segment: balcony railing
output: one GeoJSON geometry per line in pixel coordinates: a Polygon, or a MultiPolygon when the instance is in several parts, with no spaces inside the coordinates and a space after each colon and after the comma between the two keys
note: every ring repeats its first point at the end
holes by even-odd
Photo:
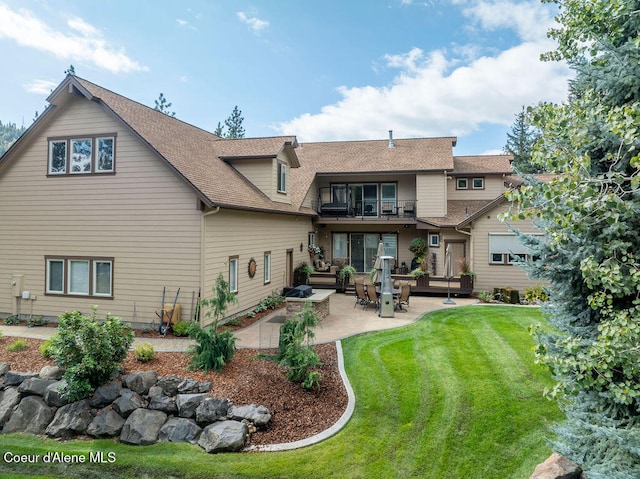
{"type": "Polygon", "coordinates": [[[403,218],[415,218],[417,200],[412,199],[410,200],[361,200],[341,202],[329,202],[315,201],[313,205],[314,210],[323,217],[333,217],[338,218],[342,217],[353,218],[392,218],[396,217],[403,218]]]}

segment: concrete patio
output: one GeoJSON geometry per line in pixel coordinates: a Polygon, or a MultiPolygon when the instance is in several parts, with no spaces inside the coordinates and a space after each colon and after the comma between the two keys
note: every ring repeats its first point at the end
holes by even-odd
{"type": "MultiPolygon", "coordinates": [[[[316,335],[315,344],[332,342],[365,332],[383,330],[407,325],[415,321],[428,312],[448,308],[474,304],[478,300],[471,298],[453,298],[456,304],[452,305],[443,304],[444,297],[411,296],[410,304],[406,312],[396,311],[394,318],[380,318],[373,306],[365,310],[358,304],[354,309],[355,295],[337,293],[330,296],[330,313],[315,330],[316,335]]],[[[278,347],[279,331],[285,315],[284,310],[277,310],[250,326],[235,332],[238,348],[269,349],[278,347]]],[[[8,326],[0,324],[0,330],[4,336],[34,338],[46,340],[58,330],[54,328],[42,327],[8,326]]],[[[189,339],[159,338],[136,338],[133,345],[144,342],[150,342],[157,352],[184,352],[193,341],[189,339]]]]}

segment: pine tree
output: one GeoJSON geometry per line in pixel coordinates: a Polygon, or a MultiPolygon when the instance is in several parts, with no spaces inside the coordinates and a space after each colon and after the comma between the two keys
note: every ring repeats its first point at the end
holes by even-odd
{"type": "Polygon", "coordinates": [[[516,114],[516,119],[511,129],[511,133],[507,133],[507,143],[503,151],[513,156],[512,168],[519,174],[528,174],[540,172],[538,168],[532,164],[531,160],[535,142],[538,138],[538,134],[532,127],[528,121],[524,106],[522,111],[516,114]]]}
{"type": "Polygon", "coordinates": [[[244,119],[241,115],[241,112],[236,105],[233,110],[230,116],[225,120],[225,124],[227,128],[226,138],[244,138],[245,134],[245,130],[242,126],[244,119]]]}
{"type": "Polygon", "coordinates": [[[543,184],[532,179],[510,196],[520,207],[507,217],[532,217],[545,229],[544,241],[522,235],[523,241],[531,246],[539,260],[528,265],[530,275],[549,281],[551,300],[545,311],[554,332],[535,331],[537,359],[551,369],[557,384],[548,394],[558,399],[567,416],[567,421],[557,427],[554,449],[581,464],[590,479],[627,479],[640,477],[640,234],[640,140],[637,133],[640,120],[640,57],[638,33],[640,29],[640,0],[559,0],[558,26],[549,32],[559,45],[556,50],[545,55],[544,60],[565,60],[576,72],[576,79],[570,85],[570,100],[562,105],[540,104],[532,112],[533,125],[542,133],[532,157],[533,164],[558,175],[543,184]]]}
{"type": "Polygon", "coordinates": [[[0,155],[1,157],[22,134],[27,129],[23,126],[18,128],[15,123],[7,123],[3,124],[0,120],[0,155]]]}
{"type": "Polygon", "coordinates": [[[169,116],[174,117],[176,113],[173,111],[169,111],[169,109],[172,105],[172,103],[167,101],[166,96],[165,98],[161,91],[157,100],[155,100],[155,105],[154,109],[159,111],[169,116]]]}

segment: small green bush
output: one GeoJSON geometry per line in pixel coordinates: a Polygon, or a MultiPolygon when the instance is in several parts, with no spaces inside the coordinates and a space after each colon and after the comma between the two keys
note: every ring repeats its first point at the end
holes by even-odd
{"type": "Polygon", "coordinates": [[[154,350],[153,345],[147,342],[136,345],[134,350],[134,354],[136,358],[139,362],[145,363],[153,359],[155,355],[155,351],[154,350]]]}
{"type": "Polygon", "coordinates": [[[29,328],[34,327],[42,326],[46,324],[47,322],[42,315],[36,315],[38,316],[33,316],[27,320],[27,325],[29,328]]]}
{"type": "Polygon", "coordinates": [[[188,321],[179,321],[172,324],[172,328],[174,336],[180,337],[189,335],[189,332],[192,326],[192,323],[188,321]]]}
{"type": "Polygon", "coordinates": [[[535,286],[529,287],[525,289],[525,300],[529,303],[547,302],[549,300],[549,296],[547,290],[541,285],[537,285],[535,286]]]}
{"type": "Polygon", "coordinates": [[[129,325],[123,324],[119,318],[106,314],[104,322],[98,323],[96,319],[97,307],[93,306],[92,313],[88,318],[78,311],[64,313],[59,318],[58,334],[52,340],[53,355],[57,364],[65,370],[63,379],[67,382],[67,386],[63,392],[70,402],[83,399],[91,394],[94,389],[113,379],[119,370],[121,362],[125,359],[127,352],[133,341],[133,333],[129,325]]]}
{"type": "Polygon", "coordinates": [[[21,320],[20,319],[18,315],[10,315],[3,320],[3,323],[6,325],[14,325],[20,323],[21,320]]]}
{"type": "Polygon", "coordinates": [[[50,359],[54,359],[54,348],[53,341],[56,335],[54,334],[52,337],[46,340],[41,344],[39,348],[41,353],[43,357],[50,359]]]}
{"type": "Polygon", "coordinates": [[[493,294],[487,291],[482,291],[478,292],[477,296],[480,301],[484,303],[488,303],[493,302],[494,298],[493,294]]]}
{"type": "Polygon", "coordinates": [[[6,348],[7,351],[12,352],[16,352],[21,351],[28,348],[28,346],[25,340],[21,339],[17,339],[6,348]]]}

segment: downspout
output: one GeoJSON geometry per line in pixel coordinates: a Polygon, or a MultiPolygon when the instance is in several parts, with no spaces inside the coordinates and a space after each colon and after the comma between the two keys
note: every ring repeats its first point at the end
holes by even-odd
{"type": "Polygon", "coordinates": [[[205,221],[206,217],[218,213],[221,207],[217,206],[212,209],[212,210],[202,214],[201,219],[201,243],[200,280],[200,287],[201,295],[204,294],[204,279],[206,266],[205,261],[205,243],[206,237],[205,230],[206,226],[205,221]]]}

